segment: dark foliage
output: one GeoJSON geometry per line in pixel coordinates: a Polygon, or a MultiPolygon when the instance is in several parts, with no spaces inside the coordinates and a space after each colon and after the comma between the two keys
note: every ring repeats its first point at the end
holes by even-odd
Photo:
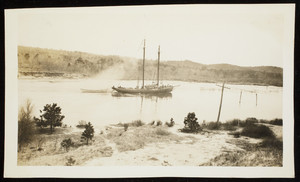
{"type": "MultiPolygon", "coordinates": [[[[43,110],[44,112],[41,116],[40,114],[40,118],[38,118],[34,117],[35,122],[38,127],[45,127],[50,126],[50,130],[52,134],[54,129],[54,128],[58,126],[62,126],[62,120],[63,120],[65,116],[63,115],[61,115],[61,108],[55,103],[51,104],[47,104],[45,105],[43,110]]],[[[41,113],[42,113],[41,109],[40,112],[41,113]]]]}
{"type": "Polygon", "coordinates": [[[89,140],[91,140],[94,136],[94,129],[91,123],[89,121],[88,123],[85,127],[85,129],[83,133],[82,134],[81,138],[87,142],[86,144],[88,145],[89,140]]]}
{"type": "Polygon", "coordinates": [[[61,145],[64,149],[65,147],[65,149],[68,153],[70,147],[73,147],[74,145],[73,141],[69,138],[68,139],[64,139],[61,143],[61,145]]]}
{"type": "Polygon", "coordinates": [[[256,118],[247,118],[245,121],[246,126],[247,125],[251,125],[259,122],[258,121],[256,118]]]}
{"type": "Polygon", "coordinates": [[[268,148],[276,148],[274,149],[282,150],[283,148],[283,142],[275,138],[265,138],[260,144],[261,147],[268,148]]]}
{"type": "Polygon", "coordinates": [[[35,133],[35,128],[33,119],[31,113],[32,115],[32,112],[33,106],[32,106],[30,101],[28,100],[26,104],[26,107],[21,107],[18,118],[18,150],[21,150],[22,146],[23,146],[29,143],[33,140],[35,133]]]}
{"type": "Polygon", "coordinates": [[[243,129],[241,133],[241,135],[250,137],[255,138],[274,138],[275,136],[272,130],[268,127],[264,125],[250,124],[251,125],[246,125],[243,129]]]}
{"type": "Polygon", "coordinates": [[[270,124],[274,125],[278,125],[282,126],[283,124],[282,119],[273,119],[275,120],[271,120],[270,123],[270,124]]]}
{"type": "Polygon", "coordinates": [[[190,113],[189,112],[186,118],[185,116],[184,123],[185,125],[183,129],[181,129],[182,132],[195,133],[196,133],[202,130],[202,129],[197,121],[198,117],[197,119],[196,116],[194,112],[190,113]]]}
{"type": "Polygon", "coordinates": [[[172,117],[170,120],[170,122],[166,122],[165,124],[169,127],[173,127],[175,124],[174,120],[173,119],[172,117]]]}

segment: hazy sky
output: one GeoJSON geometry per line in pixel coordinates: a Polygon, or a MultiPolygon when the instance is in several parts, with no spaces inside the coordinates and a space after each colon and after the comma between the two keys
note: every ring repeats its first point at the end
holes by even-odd
{"type": "Polygon", "coordinates": [[[56,49],[81,51],[105,55],[116,55],[142,58],[142,41],[146,38],[146,59],[157,59],[157,45],[161,45],[161,60],[190,60],[206,64],[226,63],[244,66],[269,65],[282,67],[283,47],[283,42],[285,30],[283,13],[285,9],[283,6],[271,5],[186,5],[180,6],[142,6],[120,7],[78,8],[34,9],[22,11],[19,15],[18,30],[18,45],[56,49]]]}

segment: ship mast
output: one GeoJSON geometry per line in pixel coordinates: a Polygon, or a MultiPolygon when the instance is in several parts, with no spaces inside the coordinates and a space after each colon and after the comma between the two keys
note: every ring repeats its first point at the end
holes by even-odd
{"type": "Polygon", "coordinates": [[[158,48],[158,60],[157,73],[157,86],[159,86],[159,71],[160,57],[160,45],[158,48]]]}
{"type": "Polygon", "coordinates": [[[144,72],[145,58],[145,40],[144,38],[144,42],[143,53],[143,77],[142,88],[144,88],[144,72]]]}

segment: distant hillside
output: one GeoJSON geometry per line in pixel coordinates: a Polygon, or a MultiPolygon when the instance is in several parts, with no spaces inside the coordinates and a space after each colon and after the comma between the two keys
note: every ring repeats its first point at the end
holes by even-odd
{"type": "MultiPolygon", "coordinates": [[[[33,76],[58,76],[74,78],[75,77],[89,77],[98,75],[110,71],[111,76],[118,74],[122,76],[118,79],[141,79],[141,63],[138,59],[115,56],[105,56],[86,53],[82,52],[45,49],[19,46],[18,49],[18,59],[19,77],[28,75],[33,76]]],[[[271,85],[278,86],[282,86],[283,78],[283,72],[282,68],[270,66],[248,67],[243,67],[227,64],[217,64],[207,65],[185,60],[187,61],[162,61],[160,65],[160,78],[163,80],[177,80],[184,81],[207,82],[221,82],[226,81],[227,83],[242,84],[271,85]]],[[[157,68],[157,63],[154,61],[146,60],[145,79],[150,80],[155,80],[157,68]]]]}

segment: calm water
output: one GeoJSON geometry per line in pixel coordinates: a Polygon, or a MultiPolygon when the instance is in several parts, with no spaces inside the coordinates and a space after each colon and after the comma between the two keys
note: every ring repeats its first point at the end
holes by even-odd
{"type": "MultiPolygon", "coordinates": [[[[195,112],[200,124],[203,120],[210,121],[216,121],[220,102],[221,88],[215,84],[207,83],[202,83],[182,82],[174,81],[164,82],[164,84],[170,84],[178,86],[173,91],[171,96],[165,97],[158,97],[126,96],[117,97],[112,95],[110,88],[114,85],[130,86],[135,87],[137,81],[118,81],[96,80],[18,80],[19,100],[19,105],[23,105],[27,99],[30,99],[34,105],[34,115],[39,117],[39,110],[42,110],[44,105],[52,103],[56,103],[62,108],[62,112],[65,116],[64,123],[75,126],[79,120],[83,120],[90,121],[94,126],[99,127],[114,123],[123,122],[129,122],[133,120],[140,119],[146,122],[150,122],[153,120],[169,121],[172,116],[176,123],[182,124],[184,118],[188,112],[195,112]],[[80,89],[109,89],[107,93],[82,93],[80,89]]],[[[223,103],[220,120],[224,121],[236,118],[243,119],[250,117],[255,117],[259,119],[267,119],[282,118],[282,87],[263,86],[233,85],[227,84],[225,85],[231,89],[224,89],[223,103]],[[241,103],[239,104],[241,89],[242,93],[241,103]]]]}

